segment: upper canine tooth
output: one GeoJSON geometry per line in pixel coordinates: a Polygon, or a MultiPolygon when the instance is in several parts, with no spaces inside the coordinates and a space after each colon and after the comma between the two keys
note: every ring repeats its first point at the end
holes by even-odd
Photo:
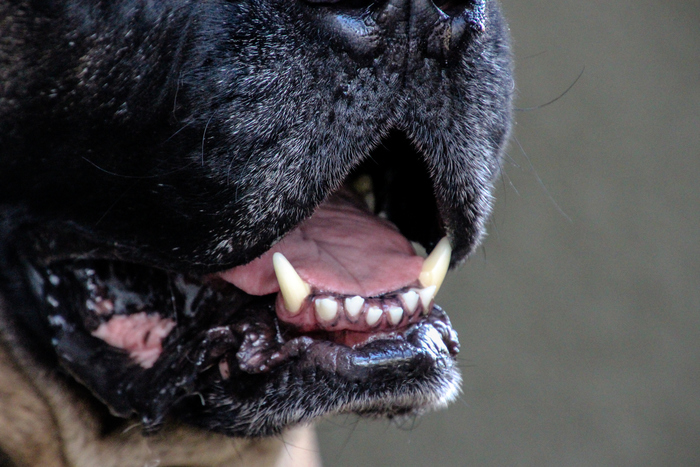
{"type": "Polygon", "coordinates": [[[310,293],[310,286],[302,280],[289,261],[279,252],[273,253],[273,266],[281,291],[285,307],[290,313],[295,314],[299,312],[304,301],[310,293]]]}
{"type": "Polygon", "coordinates": [[[317,299],[314,304],[317,316],[321,319],[325,321],[330,321],[334,319],[337,315],[338,308],[338,304],[336,300],[332,298],[324,298],[322,299],[317,299]]]}
{"type": "Polygon", "coordinates": [[[391,306],[388,310],[389,318],[390,322],[394,325],[398,324],[401,320],[403,316],[403,310],[401,307],[395,306],[391,306]]]}
{"type": "Polygon", "coordinates": [[[364,299],[360,296],[355,296],[353,297],[349,297],[344,300],[344,304],[346,313],[352,317],[356,317],[360,312],[364,303],[364,299]]]}
{"type": "Polygon", "coordinates": [[[440,287],[446,275],[450,262],[452,249],[448,238],[444,236],[438,243],[430,254],[425,260],[423,264],[422,270],[419,276],[419,281],[423,287],[435,286],[437,291],[440,287]]]}
{"type": "Polygon", "coordinates": [[[410,290],[401,295],[407,310],[411,314],[415,312],[418,302],[419,298],[419,294],[414,290],[410,290]]]}
{"type": "Polygon", "coordinates": [[[436,287],[435,285],[427,287],[418,291],[423,308],[423,312],[427,315],[430,311],[429,306],[436,293],[436,287]]]}

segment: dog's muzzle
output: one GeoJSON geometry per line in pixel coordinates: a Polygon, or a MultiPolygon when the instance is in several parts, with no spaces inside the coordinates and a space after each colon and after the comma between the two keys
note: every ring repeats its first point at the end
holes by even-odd
{"type": "Polygon", "coordinates": [[[75,27],[57,21],[51,25],[71,37],[64,54],[55,51],[42,66],[66,67],[66,86],[46,89],[4,121],[12,164],[0,170],[0,193],[7,202],[6,263],[14,284],[6,293],[18,307],[11,315],[37,349],[89,390],[118,417],[137,417],[150,432],[173,418],[231,435],[265,436],[331,412],[407,416],[445,405],[459,393],[458,338],[435,298],[449,268],[463,261],[483,237],[501,157],[510,127],[511,76],[506,27],[494,2],[477,0],[244,0],[232,2],[191,2],[170,11],[167,2],[148,3],[144,16],[103,2],[105,25],[120,31],[107,39],[84,29],[94,24],[86,19],[75,27]],[[132,29],[130,20],[147,23],[132,29]]]}

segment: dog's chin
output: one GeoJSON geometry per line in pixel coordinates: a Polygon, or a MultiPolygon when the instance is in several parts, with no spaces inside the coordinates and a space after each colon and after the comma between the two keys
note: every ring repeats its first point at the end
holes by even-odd
{"type": "MultiPolygon", "coordinates": [[[[433,302],[437,285],[425,278],[426,263],[442,262],[445,271],[450,260],[442,245],[442,258],[424,261],[414,251],[405,233],[385,218],[404,209],[396,204],[395,190],[409,192],[408,188],[388,184],[393,169],[376,153],[369,170],[362,166],[305,221],[260,258],[246,265],[205,274],[146,264],[137,257],[118,258],[93,253],[26,261],[27,273],[48,325],[46,333],[62,367],[120,417],[139,417],[146,431],[155,431],[171,418],[238,437],[276,434],[284,428],[326,414],[351,413],[397,417],[411,416],[445,405],[457,396],[460,380],[455,358],[460,346],[446,313],[433,302]],[[289,292],[284,267],[276,263],[281,253],[286,263],[297,267],[304,293],[289,292]]],[[[415,208],[437,212],[434,199],[421,193],[427,184],[425,170],[404,173],[404,183],[415,189],[427,205],[415,208]]],[[[412,224],[407,236],[424,240],[428,247],[435,244],[441,230],[436,214],[434,223],[426,221],[421,229],[412,224]]]]}
{"type": "Polygon", "coordinates": [[[349,412],[394,416],[411,415],[446,404],[455,397],[460,381],[454,358],[458,350],[457,338],[445,313],[436,306],[409,325],[372,332],[311,330],[304,332],[280,319],[275,312],[275,296],[253,297],[222,281],[163,271],[139,265],[101,260],[57,263],[32,271],[46,301],[56,306],[48,318],[54,331],[53,343],[63,367],[88,388],[118,416],[139,415],[147,431],[157,429],[169,416],[227,434],[251,436],[274,434],[290,424],[306,421],[324,414],[349,412]]]}

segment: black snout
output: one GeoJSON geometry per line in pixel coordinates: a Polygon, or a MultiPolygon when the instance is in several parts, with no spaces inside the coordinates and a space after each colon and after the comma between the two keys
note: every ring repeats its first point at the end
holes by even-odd
{"type": "Polygon", "coordinates": [[[331,44],[338,46],[355,58],[370,58],[389,53],[394,56],[407,56],[411,58],[427,57],[431,58],[446,59],[470,36],[483,32],[485,27],[485,0],[305,0],[312,14],[331,44]]]}

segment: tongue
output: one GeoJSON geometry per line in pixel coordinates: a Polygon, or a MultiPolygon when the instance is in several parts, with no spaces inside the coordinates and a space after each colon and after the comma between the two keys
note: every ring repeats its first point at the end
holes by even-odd
{"type": "Polygon", "coordinates": [[[272,255],[276,252],[281,252],[295,268],[300,277],[318,292],[368,297],[387,293],[416,283],[424,260],[416,254],[410,243],[391,222],[372,214],[348,192],[343,191],[334,195],[317,208],[314,214],[262,256],[248,264],[220,273],[220,277],[251,295],[263,295],[279,292],[279,287],[273,268],[272,255]]]}

